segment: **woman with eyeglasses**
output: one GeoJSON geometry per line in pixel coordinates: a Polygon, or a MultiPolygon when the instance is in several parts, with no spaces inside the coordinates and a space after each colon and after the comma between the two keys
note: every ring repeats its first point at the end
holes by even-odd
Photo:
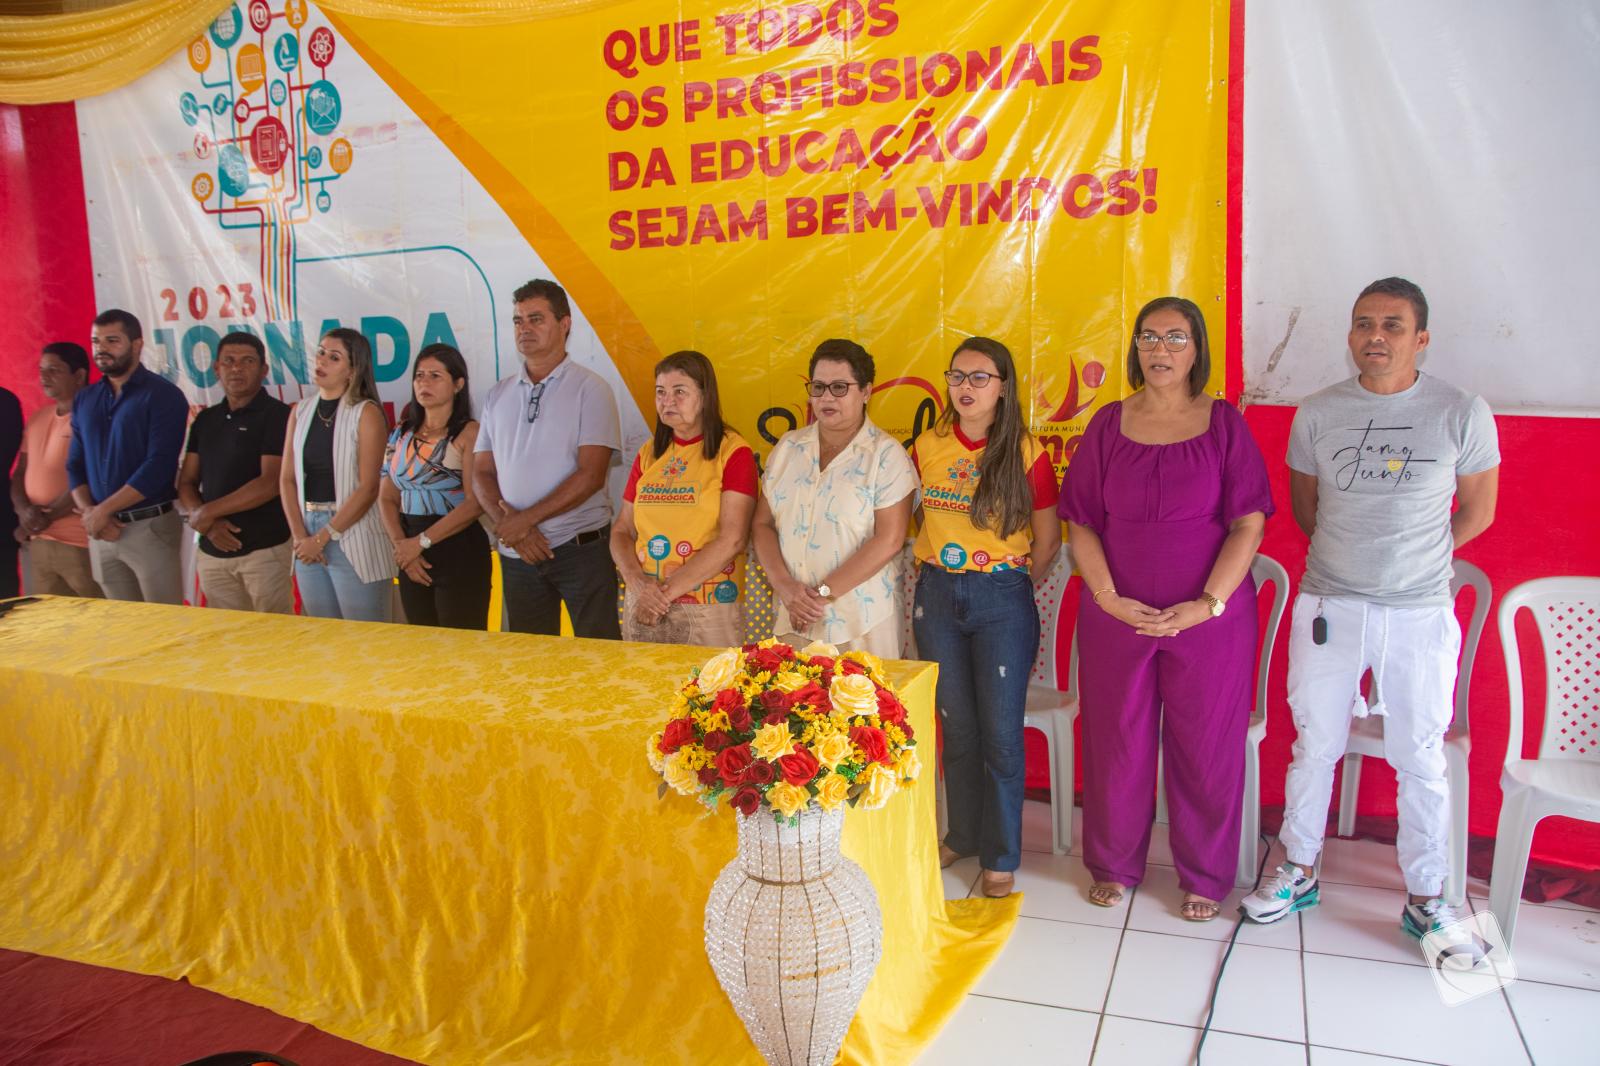
{"type": "Polygon", "coordinates": [[[483,513],[471,484],[471,467],[479,424],[472,419],[467,365],[460,352],[447,344],[429,344],[418,354],[413,367],[413,396],[388,440],[378,509],[392,545],[406,621],[411,624],[486,630],[492,571],[489,540],[478,520],[483,513]]]}
{"type": "Polygon", "coordinates": [[[723,421],[715,372],[708,358],[696,351],[678,351],[655,366],[655,402],[658,416],[653,439],[643,446],[634,461],[610,538],[611,554],[625,585],[622,633],[623,640],[727,647],[744,643],[743,589],[745,556],[759,477],[752,448],[723,421]]]}
{"type": "Polygon", "coordinates": [[[1146,304],[1137,317],[1126,357],[1131,396],[1103,407],[1090,422],[1067,470],[1060,507],[1083,583],[1077,625],[1084,776],[1084,856],[1094,880],[1088,898],[1098,906],[1115,906],[1143,877],[1153,818],[1158,751],[1164,752],[1171,846],[1183,895],[1179,913],[1188,921],[1210,921],[1232,885],[1238,856],[1245,745],[1255,680],[1258,622],[1250,565],[1273,507],[1264,461],[1240,413],[1228,403],[1204,394],[1211,362],[1201,309],[1189,300],[1166,296],[1146,304]]]}
{"type": "Polygon", "coordinates": [[[280,479],[281,497],[292,535],[295,574],[305,614],[317,617],[390,622],[391,590],[396,570],[389,543],[376,510],[387,425],[377,399],[369,341],[358,331],[337,327],[323,336],[315,352],[314,375],[317,393],[298,402],[289,415],[280,479]]]}
{"type": "Polygon", "coordinates": [[[913,626],[920,655],[941,665],[936,691],[942,734],[949,831],[939,849],[942,867],[970,855],[980,856],[982,892],[996,899],[1010,894],[1020,862],[1024,766],[1023,722],[1029,673],[1037,655],[1041,627],[1033,595],[1034,581],[1048,573],[1061,547],[1061,529],[1055,512],[1059,489],[1049,456],[1029,431],[1022,411],[1016,369],[1010,351],[998,341],[975,336],[960,343],[946,372],[947,403],[937,422],[915,440],[911,454],[921,479],[921,526],[915,549],[919,567],[913,626]]]}
{"type": "Polygon", "coordinates": [[[888,659],[901,657],[904,600],[901,554],[910,520],[916,477],[903,446],[871,421],[866,412],[875,372],[874,360],[860,344],[835,338],[819,344],[810,360],[807,385],[812,420],[810,425],[783,435],[769,456],[754,519],[753,537],[757,554],[777,599],[775,634],[797,648],[816,640],[847,650],[862,650],[888,659]]]}

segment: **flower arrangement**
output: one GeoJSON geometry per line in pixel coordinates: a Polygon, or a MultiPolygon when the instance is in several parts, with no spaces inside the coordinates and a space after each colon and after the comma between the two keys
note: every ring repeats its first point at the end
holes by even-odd
{"type": "Polygon", "coordinates": [[[662,794],[669,788],[700,799],[712,811],[723,801],[747,817],[766,805],[781,820],[790,823],[812,802],[829,812],[845,804],[874,810],[918,776],[920,764],[905,707],[887,679],[881,660],[867,652],[840,652],[830,645],[814,643],[801,650],[772,639],[715,654],[679,688],[666,728],[650,736],[647,752],[651,767],[663,777],[662,794]]]}

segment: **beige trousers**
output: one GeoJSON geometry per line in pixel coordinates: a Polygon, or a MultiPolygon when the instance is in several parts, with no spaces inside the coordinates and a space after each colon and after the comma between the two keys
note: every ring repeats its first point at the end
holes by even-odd
{"type": "Polygon", "coordinates": [[[741,602],[710,604],[673,604],[664,618],[654,626],[645,625],[634,620],[634,597],[625,591],[621,631],[623,641],[688,645],[725,648],[742,644],[744,631],[743,607],[741,602]]]}
{"type": "Polygon", "coordinates": [[[26,546],[28,560],[27,589],[30,594],[73,596],[89,598],[103,598],[104,594],[92,575],[89,549],[44,538],[33,538],[26,546]]]}
{"type": "Polygon", "coordinates": [[[196,570],[208,606],[221,609],[287,614],[293,613],[292,572],[292,543],[286,541],[279,545],[254,551],[238,557],[218,558],[199,551],[196,555],[196,570]]]}

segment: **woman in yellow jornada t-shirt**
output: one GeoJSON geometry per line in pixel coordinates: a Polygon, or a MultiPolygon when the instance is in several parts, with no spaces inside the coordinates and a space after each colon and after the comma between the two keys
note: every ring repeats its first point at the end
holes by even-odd
{"type": "Polygon", "coordinates": [[[1060,524],[1055,511],[1059,491],[1050,459],[1028,430],[1022,414],[1015,363],[1003,344],[986,338],[970,338],[955,351],[946,374],[948,403],[937,424],[914,441],[912,456],[921,479],[921,527],[916,544],[919,571],[914,612],[914,634],[921,657],[941,664],[936,693],[941,720],[949,827],[941,852],[942,866],[968,855],[979,854],[985,896],[1008,896],[1019,864],[1024,773],[1023,725],[1028,677],[1037,653],[1040,629],[1031,576],[1047,574],[1061,546],[1060,524]]]}
{"type": "Polygon", "coordinates": [[[754,454],[746,442],[723,422],[714,368],[702,353],[682,350],[666,357],[655,368],[655,399],[658,415],[654,438],[642,447],[634,462],[610,539],[611,554],[626,585],[622,631],[623,640],[727,647],[744,643],[742,597],[745,549],[758,486],[754,454]]]}

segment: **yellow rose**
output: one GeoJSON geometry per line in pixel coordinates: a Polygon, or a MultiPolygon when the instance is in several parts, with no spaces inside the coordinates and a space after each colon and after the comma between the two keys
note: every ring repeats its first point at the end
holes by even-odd
{"type": "Polygon", "coordinates": [[[696,795],[701,788],[696,771],[691,765],[686,752],[681,749],[665,759],[663,775],[671,788],[684,795],[696,795]]]}
{"type": "Polygon", "coordinates": [[[821,765],[833,772],[838,765],[849,760],[853,754],[853,747],[847,735],[836,731],[828,734],[813,745],[813,753],[821,765]]]}
{"type": "Polygon", "coordinates": [[[811,680],[797,668],[791,667],[785,667],[775,676],[772,683],[774,689],[785,693],[792,692],[802,687],[811,680]]]}
{"type": "Polygon", "coordinates": [[[846,801],[851,782],[840,774],[831,773],[824,777],[818,786],[816,798],[819,805],[825,811],[835,810],[846,801]]]}
{"type": "Polygon", "coordinates": [[[740,671],[740,649],[730,649],[714,656],[704,664],[698,676],[698,683],[701,693],[711,696],[732,684],[740,671]]]}
{"type": "Polygon", "coordinates": [[[756,756],[774,763],[778,758],[794,753],[794,742],[787,724],[762,725],[756,732],[751,744],[752,751],[756,756]]]}
{"type": "Polygon", "coordinates": [[[658,774],[662,772],[665,758],[661,752],[660,745],[663,735],[661,731],[657,731],[650,736],[647,746],[647,755],[651,768],[658,774]]]}
{"type": "Polygon", "coordinates": [[[868,716],[876,714],[878,709],[877,688],[869,677],[859,674],[842,674],[835,677],[829,688],[829,696],[833,707],[851,716],[868,716]]]}
{"type": "Polygon", "coordinates": [[[866,773],[867,786],[859,801],[858,805],[866,809],[877,809],[883,807],[898,788],[898,776],[896,772],[878,763],[873,763],[866,773]]]}
{"type": "Polygon", "coordinates": [[[800,654],[807,656],[825,656],[831,658],[839,657],[839,649],[833,645],[819,640],[814,640],[805,647],[799,650],[800,654]]]}
{"type": "Polygon", "coordinates": [[[908,782],[914,781],[919,775],[921,767],[916,748],[912,747],[905,747],[899,753],[896,763],[896,770],[903,781],[908,782]]]}
{"type": "Polygon", "coordinates": [[[772,808],[788,818],[807,806],[811,797],[806,787],[791,785],[786,782],[778,781],[767,790],[766,797],[772,808]]]}

